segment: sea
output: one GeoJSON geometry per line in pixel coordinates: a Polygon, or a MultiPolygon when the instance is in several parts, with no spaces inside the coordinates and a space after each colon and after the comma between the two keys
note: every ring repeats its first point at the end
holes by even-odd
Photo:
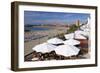
{"type": "Polygon", "coordinates": [[[38,27],[25,27],[25,30],[32,31],[45,31],[50,29],[50,28],[38,27]]]}

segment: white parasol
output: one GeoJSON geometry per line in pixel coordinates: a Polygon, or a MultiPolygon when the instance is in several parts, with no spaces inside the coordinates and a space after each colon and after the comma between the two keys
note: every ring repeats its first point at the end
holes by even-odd
{"type": "Polygon", "coordinates": [[[82,35],[78,34],[76,36],[75,34],[75,39],[88,39],[82,35]]]}
{"type": "Polygon", "coordinates": [[[53,44],[59,44],[63,43],[63,40],[62,40],[58,38],[53,38],[51,39],[50,39],[46,42],[53,44]]]}
{"type": "Polygon", "coordinates": [[[89,36],[89,32],[87,31],[77,30],[76,32],[75,30],[75,35],[81,35],[89,37],[87,36],[89,36]]]}
{"type": "Polygon", "coordinates": [[[62,46],[58,46],[55,50],[56,53],[60,55],[66,56],[66,57],[74,55],[77,55],[79,53],[80,49],[74,46],[70,45],[60,45],[62,46]]]}
{"type": "Polygon", "coordinates": [[[36,46],[32,48],[34,50],[38,52],[46,53],[47,52],[51,52],[55,47],[56,49],[56,46],[49,43],[44,43],[42,44],[36,45],[36,46]]]}
{"type": "Polygon", "coordinates": [[[73,39],[74,37],[74,33],[68,33],[70,34],[66,34],[64,35],[66,39],[73,39]]]}
{"type": "Polygon", "coordinates": [[[68,39],[70,40],[66,40],[65,39],[64,44],[69,45],[79,45],[80,43],[80,41],[73,39],[68,39]]]}

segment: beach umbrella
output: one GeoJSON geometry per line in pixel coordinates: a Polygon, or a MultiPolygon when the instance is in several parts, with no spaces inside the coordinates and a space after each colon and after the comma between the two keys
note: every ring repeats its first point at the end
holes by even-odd
{"type": "Polygon", "coordinates": [[[56,49],[55,47],[55,52],[60,55],[66,56],[67,57],[71,56],[76,55],[79,53],[80,49],[72,45],[62,45],[58,46],[56,49]]]}
{"type": "Polygon", "coordinates": [[[74,37],[74,33],[68,33],[70,34],[66,34],[64,35],[66,39],[73,39],[74,37]]]}
{"type": "Polygon", "coordinates": [[[82,35],[78,34],[75,34],[75,39],[88,39],[82,35]]]}
{"type": "Polygon", "coordinates": [[[90,34],[89,29],[85,29],[84,32],[86,32],[81,34],[84,36],[89,37],[90,34]]]}
{"type": "Polygon", "coordinates": [[[76,32],[75,30],[75,35],[81,35],[89,37],[87,36],[89,36],[89,32],[87,31],[77,30],[76,32]]]}
{"type": "Polygon", "coordinates": [[[35,50],[36,52],[40,52],[44,53],[53,51],[54,48],[56,48],[56,46],[49,43],[45,43],[37,45],[31,49],[35,50]]]}
{"type": "Polygon", "coordinates": [[[52,38],[47,41],[47,42],[52,44],[56,44],[54,45],[58,44],[62,44],[63,42],[64,41],[58,38],[52,38]]]}
{"type": "Polygon", "coordinates": [[[80,29],[83,30],[88,26],[85,24],[81,26],[80,29]]]}
{"type": "Polygon", "coordinates": [[[88,32],[91,30],[88,28],[87,28],[82,31],[88,32]]]}
{"type": "Polygon", "coordinates": [[[89,25],[85,24],[79,28],[84,31],[86,29],[90,30],[89,27],[89,25]]]}
{"type": "Polygon", "coordinates": [[[77,30],[76,29],[75,34],[81,34],[85,32],[81,30],[77,30]]]}
{"type": "Polygon", "coordinates": [[[73,39],[68,39],[70,40],[66,40],[65,39],[64,44],[69,45],[79,45],[80,43],[80,41],[73,39]]]}

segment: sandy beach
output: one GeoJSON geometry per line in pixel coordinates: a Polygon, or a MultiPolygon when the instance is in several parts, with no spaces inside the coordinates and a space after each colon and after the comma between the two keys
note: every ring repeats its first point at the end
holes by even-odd
{"type": "Polygon", "coordinates": [[[25,40],[24,43],[24,55],[26,55],[32,52],[33,51],[32,48],[37,45],[41,43],[45,42],[49,39],[52,38],[57,35],[62,33],[66,33],[67,32],[67,28],[65,27],[53,27],[52,29],[45,31],[34,31],[26,32],[24,33],[25,37],[26,42],[25,40]],[[28,38],[29,37],[31,38],[28,38]],[[33,39],[32,40],[32,38],[33,38],[33,39]]]}

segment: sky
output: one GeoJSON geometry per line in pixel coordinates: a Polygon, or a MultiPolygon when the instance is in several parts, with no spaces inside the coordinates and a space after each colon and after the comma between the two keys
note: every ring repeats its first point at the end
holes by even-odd
{"type": "Polygon", "coordinates": [[[24,11],[24,22],[25,26],[27,24],[37,25],[40,24],[75,24],[76,20],[80,20],[80,23],[82,23],[86,22],[88,17],[90,17],[90,14],[82,13],[71,13],[65,12],[67,13],[63,12],[50,12],[36,11],[24,11]]]}

